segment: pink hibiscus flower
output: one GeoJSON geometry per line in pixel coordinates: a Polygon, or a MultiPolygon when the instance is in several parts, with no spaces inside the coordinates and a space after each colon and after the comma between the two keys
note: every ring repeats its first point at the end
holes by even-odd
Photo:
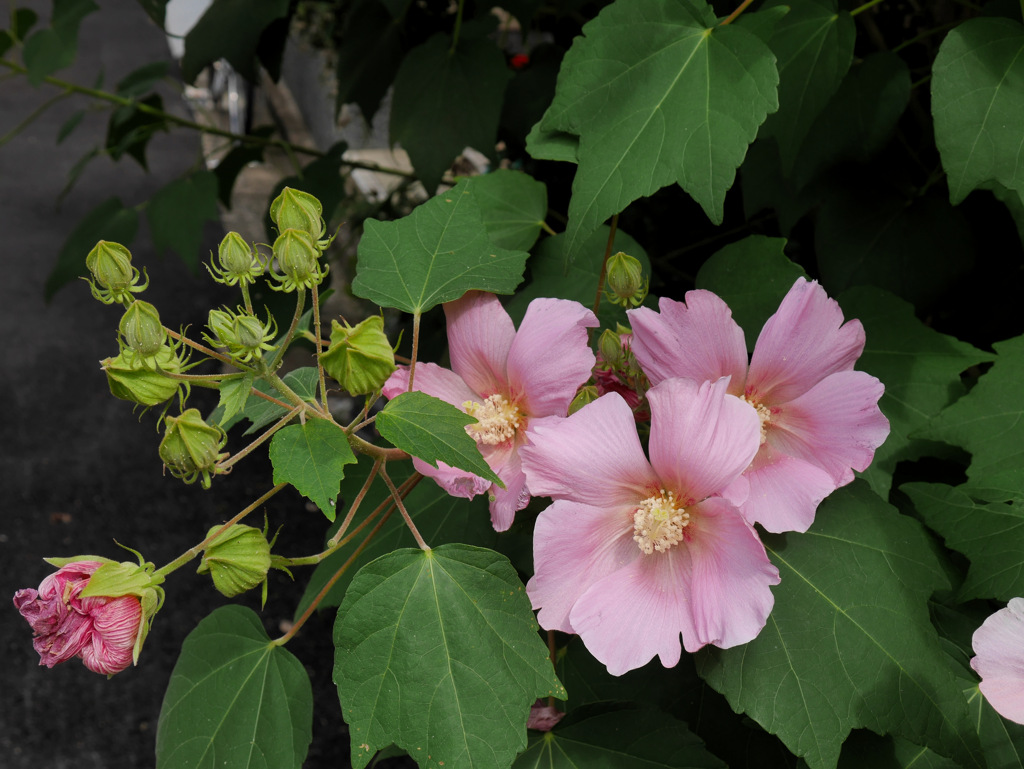
{"type": "MultiPolygon", "coordinates": [[[[594,314],[575,301],[545,298],[531,301],[518,331],[495,295],[476,291],[444,305],[452,370],[429,363],[417,363],[413,388],[457,406],[479,420],[466,430],[475,439],[485,460],[505,485],[504,489],[480,477],[439,462],[437,468],[414,458],[415,469],[436,481],[451,495],[468,498],[489,492],[492,523],[498,532],[510,528],[516,512],[525,507],[530,498],[518,451],[527,441],[526,431],[540,419],[565,416],[578,388],[588,380],[596,359],[588,344],[587,329],[599,325],[594,314]]],[[[389,400],[408,389],[408,369],[398,369],[384,385],[383,393],[389,400]]]]}
{"type": "Polygon", "coordinates": [[[1010,599],[1008,606],[992,614],[975,632],[972,639],[972,645],[976,655],[971,661],[971,666],[982,679],[979,688],[994,709],[1002,716],[1017,723],[1024,724],[1024,597],[1010,599]]]}
{"type": "Polygon", "coordinates": [[[757,534],[731,502],[717,495],[728,486],[743,486],[740,476],[757,451],[760,427],[755,412],[727,392],[728,380],[698,384],[692,380],[670,379],[647,392],[652,414],[648,462],[641,445],[631,409],[617,393],[605,395],[566,419],[536,426],[521,454],[531,491],[556,500],[537,519],[534,540],[534,574],[526,587],[542,628],[579,634],[587,647],[615,676],[645,664],[657,654],[665,667],[677,664],[683,647],[690,653],[709,643],[725,649],[754,639],[763,627],[775,601],[769,587],[780,580],[757,534]]]}
{"type": "Polygon", "coordinates": [[[85,560],[70,563],[44,579],[37,590],[30,588],[17,591],[14,597],[15,605],[34,631],[33,645],[40,657],[40,664],[50,668],[75,657],[80,657],[89,670],[110,676],[127,668],[133,661],[133,650],[142,625],[143,615],[140,599],[133,595],[114,597],[80,597],[81,593],[88,584],[93,573],[101,566],[101,562],[85,560]]]}
{"type": "Polygon", "coordinates": [[[889,423],[876,404],[885,390],[879,379],[853,368],[865,345],[863,326],[855,320],[844,323],[842,311],[818,283],[799,278],[762,329],[748,366],[744,336],[724,301],[710,291],[688,291],[685,303],[663,298],[659,301],[660,313],[645,307],[628,312],[634,331],[632,350],[652,385],[674,376],[707,382],[730,376],[729,392],[740,397],[757,411],[761,424],[760,450],[744,474],[750,491],[740,508],[746,518],[773,532],[808,530],[818,505],[832,491],[853,481],[854,472],[866,469],[889,432],[889,423]]]}

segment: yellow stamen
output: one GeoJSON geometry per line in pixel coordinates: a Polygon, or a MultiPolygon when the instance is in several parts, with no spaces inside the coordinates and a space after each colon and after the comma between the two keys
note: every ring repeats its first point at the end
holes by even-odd
{"type": "Polygon", "coordinates": [[[478,423],[465,426],[467,433],[479,443],[487,445],[497,445],[513,438],[524,416],[516,406],[500,394],[493,394],[485,399],[482,404],[472,401],[465,401],[462,406],[466,413],[477,418],[478,423]]]}
{"type": "Polygon", "coordinates": [[[770,425],[771,409],[755,400],[752,396],[744,395],[739,398],[749,404],[754,408],[760,421],[760,445],[764,445],[767,440],[767,430],[770,425]]]}
{"type": "Polygon", "coordinates": [[[683,530],[688,526],[690,517],[671,491],[660,490],[659,494],[648,498],[642,501],[634,514],[634,540],[645,554],[650,555],[655,551],[664,552],[683,540],[683,530]]]}

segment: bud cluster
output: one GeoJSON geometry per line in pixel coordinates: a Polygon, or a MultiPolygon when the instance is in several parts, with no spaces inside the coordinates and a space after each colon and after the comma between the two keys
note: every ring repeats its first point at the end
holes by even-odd
{"type": "Polygon", "coordinates": [[[322,206],[319,200],[311,194],[286,187],[271,204],[270,215],[280,233],[272,246],[273,258],[280,273],[271,268],[270,275],[279,285],[270,285],[275,291],[295,291],[301,289],[311,289],[321,283],[329,271],[329,267],[320,263],[320,257],[333,238],[325,238],[326,225],[322,215],[322,206]]]}
{"type": "Polygon", "coordinates": [[[204,337],[212,346],[226,348],[232,359],[240,363],[247,363],[253,360],[261,360],[264,351],[273,350],[272,342],[277,334],[277,323],[268,310],[268,319],[265,324],[256,316],[240,307],[234,312],[227,309],[210,311],[208,326],[211,334],[204,333],[204,337]]]}

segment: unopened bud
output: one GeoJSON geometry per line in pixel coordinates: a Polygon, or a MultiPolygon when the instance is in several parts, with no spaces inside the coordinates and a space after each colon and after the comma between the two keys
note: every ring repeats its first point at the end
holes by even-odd
{"type": "Polygon", "coordinates": [[[268,320],[266,325],[255,316],[240,308],[237,313],[226,310],[210,310],[208,326],[213,335],[204,334],[204,338],[215,346],[226,348],[233,359],[241,363],[246,363],[253,359],[260,359],[264,351],[273,349],[272,342],[277,333],[277,326],[273,316],[268,314],[268,320]]]}
{"type": "Polygon", "coordinates": [[[595,400],[599,397],[598,389],[592,385],[588,385],[581,388],[571,402],[568,409],[569,416],[595,400]]]}
{"type": "MultiPolygon", "coordinates": [[[[240,524],[236,524],[229,527],[207,546],[196,573],[210,574],[217,590],[227,597],[233,597],[265,583],[266,576],[271,566],[270,545],[264,532],[256,528],[240,524]]],[[[220,527],[215,526],[208,531],[207,537],[212,536],[220,527]]]]}
{"type": "Polygon", "coordinates": [[[392,372],[396,369],[394,354],[383,328],[383,317],[374,314],[353,327],[346,322],[343,327],[337,320],[332,321],[331,345],[320,357],[324,369],[330,376],[338,381],[345,390],[354,395],[369,394],[381,388],[392,372]]]}
{"type": "Polygon", "coordinates": [[[159,446],[159,455],[172,475],[192,484],[201,476],[203,488],[208,489],[211,484],[211,476],[218,472],[217,463],[229,456],[221,451],[228,437],[220,427],[206,423],[197,409],[190,408],[177,417],[165,417],[165,434],[159,446]]]}
{"type": "Polygon", "coordinates": [[[619,252],[609,257],[606,267],[607,298],[613,303],[625,307],[638,307],[646,297],[649,281],[644,278],[642,265],[637,259],[622,252],[619,252]]]}
{"type": "Polygon", "coordinates": [[[611,329],[605,329],[599,338],[598,343],[598,351],[602,362],[613,368],[624,361],[625,354],[620,335],[611,329]]]}
{"type": "MultiPolygon", "coordinates": [[[[150,407],[160,404],[175,395],[183,383],[167,376],[164,372],[181,374],[185,365],[175,349],[165,343],[149,361],[145,362],[132,352],[123,352],[115,358],[103,359],[101,365],[107,376],[111,393],[117,398],[150,407]]],[[[185,384],[186,392],[189,387],[185,384]]]]}
{"type": "Polygon", "coordinates": [[[158,311],[152,304],[136,299],[126,310],[119,324],[119,331],[124,340],[126,347],[141,358],[148,359],[156,355],[166,341],[167,336],[160,319],[158,311]]]}
{"type": "Polygon", "coordinates": [[[309,234],[297,229],[285,229],[273,243],[273,256],[283,275],[279,275],[271,269],[271,276],[281,284],[280,288],[271,286],[277,290],[292,291],[301,288],[309,289],[321,282],[329,270],[325,267],[321,268],[318,259],[320,252],[309,234]]]}
{"type": "Polygon", "coordinates": [[[288,229],[297,229],[310,235],[313,241],[318,241],[323,238],[326,227],[322,214],[322,204],[316,197],[309,193],[286,186],[271,204],[270,215],[281,233],[288,229]]]}
{"type": "Polygon", "coordinates": [[[132,293],[142,292],[148,285],[148,279],[140,287],[138,283],[140,275],[138,269],[131,265],[131,252],[121,244],[100,240],[86,256],[86,265],[93,277],[89,282],[93,297],[106,304],[132,302],[132,293]]]}
{"type": "Polygon", "coordinates": [[[236,232],[232,231],[227,234],[220,243],[218,250],[219,267],[215,265],[207,265],[207,269],[216,280],[226,285],[233,285],[238,284],[245,286],[254,283],[256,278],[264,272],[264,266],[248,243],[236,232]]]}

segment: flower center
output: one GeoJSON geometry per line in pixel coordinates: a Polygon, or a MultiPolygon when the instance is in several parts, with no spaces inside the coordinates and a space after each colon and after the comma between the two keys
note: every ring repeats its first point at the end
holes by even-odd
{"type": "Polygon", "coordinates": [[[755,410],[760,421],[760,445],[764,445],[767,440],[767,431],[770,424],[771,409],[755,400],[751,395],[744,395],[739,398],[752,406],[755,410]]]}
{"type": "Polygon", "coordinates": [[[655,551],[664,552],[683,540],[683,530],[688,526],[690,517],[671,491],[660,490],[659,494],[648,498],[642,501],[633,515],[634,525],[634,540],[645,554],[650,555],[655,551]]]}
{"type": "Polygon", "coordinates": [[[465,431],[479,443],[487,445],[495,445],[503,443],[513,437],[523,418],[522,414],[517,407],[502,395],[496,393],[486,398],[483,403],[467,401],[462,404],[465,412],[479,421],[475,424],[467,425],[465,431]]]}

